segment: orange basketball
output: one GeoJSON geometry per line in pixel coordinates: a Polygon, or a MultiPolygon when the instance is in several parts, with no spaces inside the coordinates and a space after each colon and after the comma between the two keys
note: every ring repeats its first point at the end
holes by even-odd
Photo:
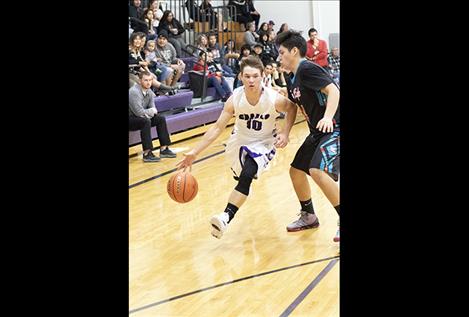
{"type": "Polygon", "coordinates": [[[169,180],[167,184],[167,191],[170,197],[175,201],[179,203],[186,203],[190,201],[197,195],[198,189],[198,184],[195,178],[188,172],[180,171],[173,175],[169,180]]]}

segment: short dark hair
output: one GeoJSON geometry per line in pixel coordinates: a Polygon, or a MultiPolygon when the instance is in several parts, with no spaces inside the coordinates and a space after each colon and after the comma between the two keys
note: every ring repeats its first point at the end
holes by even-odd
{"type": "Polygon", "coordinates": [[[141,79],[143,79],[143,76],[152,76],[151,73],[145,70],[140,72],[139,73],[138,77],[141,79]]]}
{"type": "Polygon", "coordinates": [[[307,46],[306,41],[303,37],[300,32],[292,30],[288,30],[277,35],[276,42],[276,44],[280,46],[281,45],[288,49],[288,51],[291,51],[293,47],[295,47],[299,50],[301,58],[302,57],[306,56],[307,46]]]}
{"type": "Polygon", "coordinates": [[[159,34],[158,33],[158,38],[163,37],[167,39],[168,39],[168,32],[165,30],[161,30],[159,34]]]}
{"type": "Polygon", "coordinates": [[[245,67],[248,66],[255,68],[259,70],[262,75],[264,68],[262,61],[256,56],[250,55],[241,61],[240,66],[240,72],[242,73],[245,67]]]}
{"type": "Polygon", "coordinates": [[[240,51],[241,53],[245,50],[249,50],[249,52],[252,52],[251,46],[249,44],[245,44],[241,47],[240,51]]]}
{"type": "Polygon", "coordinates": [[[318,31],[314,28],[310,28],[308,31],[308,37],[312,32],[316,32],[318,31]]]}

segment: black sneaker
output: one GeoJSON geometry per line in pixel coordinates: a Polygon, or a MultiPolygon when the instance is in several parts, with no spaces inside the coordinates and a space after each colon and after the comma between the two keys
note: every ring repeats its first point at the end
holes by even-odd
{"type": "Polygon", "coordinates": [[[177,155],[168,148],[164,149],[166,150],[160,151],[160,157],[163,158],[175,158],[177,155]]]}
{"type": "Polygon", "coordinates": [[[144,153],[143,157],[143,161],[146,162],[157,162],[161,161],[161,159],[153,154],[152,151],[150,151],[145,155],[144,153]]]}

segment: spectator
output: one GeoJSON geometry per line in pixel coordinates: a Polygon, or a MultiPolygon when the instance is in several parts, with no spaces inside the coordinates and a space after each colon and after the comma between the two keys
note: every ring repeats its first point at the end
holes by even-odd
{"type": "Polygon", "coordinates": [[[156,51],[155,53],[156,46],[156,42],[153,40],[148,40],[145,50],[145,60],[149,63],[148,67],[151,72],[157,74],[157,80],[161,82],[165,82],[165,84],[170,85],[172,80],[174,70],[171,67],[167,66],[162,63],[162,59],[156,56],[156,51]]]}
{"type": "Polygon", "coordinates": [[[143,18],[148,27],[148,31],[147,35],[149,40],[153,40],[156,39],[156,31],[153,27],[154,18],[154,14],[152,10],[150,9],[146,9],[143,14],[143,18]]]}
{"type": "Polygon", "coordinates": [[[248,5],[248,11],[251,17],[252,21],[256,22],[255,23],[255,29],[256,31],[259,25],[260,15],[260,14],[255,8],[253,2],[253,0],[246,0],[246,4],[248,5]]]}
{"type": "Polygon", "coordinates": [[[262,61],[263,65],[267,65],[268,63],[273,61],[273,59],[267,54],[263,51],[263,45],[259,43],[256,43],[253,48],[254,52],[255,53],[251,54],[256,56],[262,61]]]}
{"type": "Polygon", "coordinates": [[[273,69],[272,72],[273,78],[275,82],[275,85],[279,87],[285,87],[287,86],[286,82],[283,68],[282,68],[280,63],[275,62],[271,64],[273,69]]]}
{"type": "Polygon", "coordinates": [[[250,45],[246,44],[245,44],[241,47],[240,51],[241,53],[239,57],[237,62],[238,68],[236,72],[235,71],[236,75],[235,80],[233,86],[235,88],[242,86],[242,82],[239,76],[240,76],[239,72],[240,70],[239,66],[242,60],[246,58],[251,55],[252,55],[253,52],[250,45]]]}
{"type": "Polygon", "coordinates": [[[273,20],[270,20],[268,24],[268,30],[272,32],[273,34],[274,30],[273,27],[275,24],[273,20]]]}
{"type": "Polygon", "coordinates": [[[209,22],[209,28],[210,30],[219,28],[218,27],[218,19],[217,14],[213,9],[211,4],[211,0],[203,0],[200,6],[199,7],[202,20],[203,21],[209,22]]]}
{"type": "Polygon", "coordinates": [[[234,48],[234,41],[230,38],[225,44],[222,50],[222,57],[224,60],[224,65],[230,68],[235,75],[239,72],[239,65],[238,60],[240,56],[240,54],[235,51],[234,48]]]}
{"type": "Polygon", "coordinates": [[[174,74],[171,78],[171,82],[170,86],[175,86],[177,82],[183,74],[185,68],[185,64],[182,60],[177,58],[176,50],[168,41],[168,36],[165,31],[161,31],[158,36],[157,46],[155,51],[156,57],[161,58],[161,62],[165,65],[173,69],[174,74]]]}
{"type": "Polygon", "coordinates": [[[208,39],[206,34],[202,33],[200,33],[197,37],[196,42],[197,48],[198,48],[203,51],[207,51],[208,45],[208,39]]]}
{"type": "Polygon", "coordinates": [[[274,32],[269,30],[268,33],[269,38],[269,42],[271,46],[273,56],[274,60],[278,60],[279,58],[279,48],[275,42],[275,36],[276,36],[274,32]]]}
{"type": "Polygon", "coordinates": [[[148,27],[146,23],[142,19],[143,11],[141,7],[141,0],[133,0],[131,5],[129,7],[129,18],[131,23],[131,27],[134,31],[135,32],[142,32],[146,34],[148,31],[148,27]]]}
{"type": "Polygon", "coordinates": [[[307,47],[306,58],[314,62],[324,68],[328,69],[328,63],[327,59],[328,53],[327,43],[323,40],[319,39],[317,36],[317,29],[312,28],[307,32],[310,38],[307,42],[307,47]]]}
{"type": "Polygon", "coordinates": [[[199,58],[198,62],[194,64],[193,70],[203,72],[204,68],[208,78],[208,87],[213,86],[221,97],[221,99],[224,103],[231,95],[231,90],[226,80],[222,75],[221,70],[216,67],[213,63],[210,52],[205,52],[201,51],[199,54],[199,58]],[[205,54],[207,54],[207,64],[204,63],[205,58],[205,54]],[[210,64],[210,67],[207,66],[210,64]]]}
{"type": "Polygon", "coordinates": [[[338,48],[334,47],[331,51],[330,55],[328,57],[328,67],[332,77],[337,84],[339,84],[340,80],[340,57],[338,48]]]}
{"type": "Polygon", "coordinates": [[[187,46],[182,36],[185,30],[181,24],[178,20],[174,18],[173,13],[169,10],[165,10],[158,26],[158,34],[165,29],[168,35],[168,41],[173,45],[176,50],[177,57],[182,57],[182,50],[187,51],[186,46],[187,46]]]}
{"type": "Polygon", "coordinates": [[[270,57],[272,61],[275,61],[278,56],[277,54],[276,56],[274,49],[274,45],[273,43],[269,41],[269,37],[268,33],[264,33],[259,41],[259,45],[260,43],[263,47],[263,52],[270,57]]]}
{"type": "Polygon", "coordinates": [[[248,29],[247,24],[249,22],[253,21],[252,17],[249,11],[249,4],[244,0],[229,0],[228,5],[232,5],[236,7],[236,17],[234,17],[234,20],[240,23],[241,26],[244,27],[244,30],[248,29]]]}
{"type": "Polygon", "coordinates": [[[153,27],[156,32],[159,25],[159,23],[163,15],[163,12],[158,0],[150,0],[148,3],[148,8],[152,10],[154,14],[153,27]]]}
{"type": "Polygon", "coordinates": [[[262,83],[265,87],[271,88],[276,87],[275,83],[273,79],[272,72],[273,74],[273,68],[271,63],[269,63],[264,67],[262,83]]]}
{"type": "Polygon", "coordinates": [[[134,32],[131,36],[129,43],[129,83],[130,87],[141,80],[138,77],[141,72],[146,71],[150,73],[153,78],[152,85],[155,89],[159,89],[163,91],[169,92],[173,91],[174,87],[170,87],[158,81],[156,75],[150,72],[148,68],[149,62],[145,61],[141,54],[142,50],[142,38],[144,37],[144,33],[140,32],[134,32]]]}
{"type": "Polygon", "coordinates": [[[233,71],[230,67],[225,64],[225,61],[223,57],[223,53],[219,46],[217,42],[217,35],[212,33],[209,36],[208,51],[212,52],[213,60],[222,71],[223,76],[226,77],[235,77],[235,75],[233,71]]]}
{"type": "Polygon", "coordinates": [[[259,35],[255,32],[255,26],[253,22],[249,22],[247,25],[247,29],[245,32],[244,38],[244,42],[252,47],[255,45],[259,37],[259,35]]]}
{"type": "Polygon", "coordinates": [[[257,32],[257,33],[260,37],[264,34],[268,32],[269,28],[269,24],[265,22],[263,22],[257,32]]]}
{"type": "Polygon", "coordinates": [[[283,23],[280,28],[278,32],[277,31],[277,35],[278,35],[283,32],[288,31],[289,28],[287,23],[283,23]]]}
{"type": "Polygon", "coordinates": [[[150,88],[152,84],[153,78],[149,72],[144,71],[139,74],[140,82],[129,89],[129,131],[136,131],[140,130],[140,134],[142,142],[143,152],[143,162],[159,162],[163,158],[175,158],[177,155],[168,148],[171,143],[167,127],[165,118],[157,113],[154,100],[155,95],[150,88]],[[153,147],[151,133],[151,127],[156,126],[157,131],[160,144],[160,157],[156,157],[152,151],[153,147]]]}

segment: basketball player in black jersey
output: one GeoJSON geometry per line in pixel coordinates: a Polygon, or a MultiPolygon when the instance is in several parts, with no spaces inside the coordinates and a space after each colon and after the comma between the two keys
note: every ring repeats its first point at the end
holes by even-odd
{"type": "MultiPolygon", "coordinates": [[[[295,102],[305,117],[307,121],[310,132],[297,152],[290,169],[290,175],[293,185],[301,206],[300,218],[287,226],[287,231],[296,231],[319,227],[319,222],[314,210],[311,198],[311,192],[307,176],[311,176],[320,188],[340,216],[339,186],[337,182],[339,177],[340,133],[339,106],[339,99],[340,93],[338,87],[327,71],[313,62],[306,60],[305,56],[307,48],[306,41],[299,32],[291,30],[278,35],[276,41],[279,46],[279,55],[283,66],[291,71],[287,84],[289,99],[295,102]]],[[[334,239],[335,243],[340,241],[340,229],[334,239]]]]}

